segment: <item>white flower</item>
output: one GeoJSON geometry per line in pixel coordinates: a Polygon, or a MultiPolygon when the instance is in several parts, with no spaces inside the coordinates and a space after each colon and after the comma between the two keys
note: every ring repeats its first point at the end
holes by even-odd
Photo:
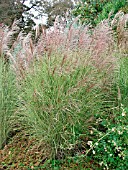
{"type": "Polygon", "coordinates": [[[96,121],[96,123],[98,123],[102,121],[101,117],[100,119],[99,117],[96,121]]]}
{"type": "Polygon", "coordinates": [[[107,150],[108,149],[104,148],[105,152],[107,152],[107,150]]]}
{"type": "Polygon", "coordinates": [[[98,146],[98,143],[97,142],[94,144],[98,146]]]}
{"type": "Polygon", "coordinates": [[[95,153],[94,149],[93,151],[92,151],[94,155],[95,153]]]}
{"type": "Polygon", "coordinates": [[[116,147],[116,151],[117,149],[118,153],[121,149],[121,147],[116,147]]]}
{"type": "Polygon", "coordinates": [[[90,134],[93,134],[93,131],[91,129],[90,134]]]}
{"type": "Polygon", "coordinates": [[[123,134],[123,132],[119,131],[118,132],[119,135],[123,134]]]}
{"type": "Polygon", "coordinates": [[[104,149],[106,153],[107,151],[107,149],[104,145],[104,149]]]}
{"type": "Polygon", "coordinates": [[[123,118],[125,115],[126,117],[126,112],[124,110],[122,113],[123,118]]]}
{"type": "Polygon", "coordinates": [[[123,107],[123,104],[121,102],[121,107],[123,107]]]}
{"type": "Polygon", "coordinates": [[[112,128],[112,132],[115,132],[116,128],[114,128],[116,127],[112,128]]]}
{"type": "Polygon", "coordinates": [[[90,146],[92,146],[92,141],[88,141],[87,144],[90,146]]]}
{"type": "Polygon", "coordinates": [[[118,154],[119,157],[121,157],[121,154],[118,154]]]}
{"type": "Polygon", "coordinates": [[[115,147],[117,145],[115,141],[113,139],[112,142],[114,145],[115,147]]]}
{"type": "Polygon", "coordinates": [[[103,164],[103,162],[100,162],[99,165],[102,166],[103,164]]]}

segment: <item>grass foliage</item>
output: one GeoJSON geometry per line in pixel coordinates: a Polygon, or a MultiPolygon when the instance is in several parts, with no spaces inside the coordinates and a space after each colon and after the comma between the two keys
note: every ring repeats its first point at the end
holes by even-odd
{"type": "Polygon", "coordinates": [[[1,95],[0,100],[0,148],[1,148],[6,144],[7,140],[8,139],[10,134],[13,130],[13,123],[11,123],[11,120],[14,115],[15,111],[16,113],[17,103],[17,94],[16,83],[15,76],[10,67],[8,64],[5,64],[5,61],[1,56],[0,61],[0,97],[1,95]]]}

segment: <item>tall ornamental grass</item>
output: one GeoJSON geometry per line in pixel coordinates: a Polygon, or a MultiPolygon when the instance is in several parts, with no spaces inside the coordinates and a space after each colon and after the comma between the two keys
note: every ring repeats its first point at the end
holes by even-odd
{"type": "MultiPolygon", "coordinates": [[[[109,21],[105,20],[98,25],[93,30],[89,30],[89,27],[84,27],[77,25],[78,17],[67,28],[59,19],[55,21],[53,29],[45,30],[42,29],[42,33],[39,33],[39,37],[33,41],[30,33],[27,35],[19,34],[16,40],[11,47],[10,49],[8,43],[6,48],[2,48],[2,54],[6,53],[7,58],[16,75],[17,85],[19,93],[18,100],[16,89],[14,76],[9,67],[4,73],[1,68],[1,80],[2,88],[1,93],[4,94],[2,100],[5,106],[1,105],[1,109],[6,121],[1,120],[1,122],[7,126],[6,131],[1,127],[2,134],[6,134],[5,140],[6,139],[13,126],[16,125],[24,129],[29,136],[37,137],[36,138],[40,145],[42,142],[48,146],[51,151],[51,157],[55,156],[62,159],[66,152],[75,148],[79,143],[81,138],[85,138],[90,131],[89,128],[97,127],[101,126],[96,124],[96,120],[102,116],[104,120],[110,116],[108,116],[110,108],[114,107],[115,98],[117,97],[117,93],[113,94],[116,91],[112,90],[114,78],[114,71],[117,66],[116,63],[118,59],[114,56],[116,50],[114,40],[112,27],[109,21]],[[16,107],[19,98],[18,111],[16,107]],[[9,121],[13,116],[13,123],[9,121]]],[[[120,86],[118,89],[118,95],[120,94],[121,88],[120,86]]],[[[121,70],[120,74],[124,74],[121,70]]],[[[119,82],[123,85],[124,82],[119,82]]],[[[0,143],[4,143],[4,139],[3,141],[0,143]]]]}
{"type": "Polygon", "coordinates": [[[2,57],[0,59],[0,148],[6,144],[7,140],[11,134],[13,130],[13,124],[11,123],[12,117],[16,111],[17,105],[17,93],[15,81],[15,77],[9,65],[9,63],[8,65],[2,57]]]}
{"type": "Polygon", "coordinates": [[[86,136],[89,126],[95,122],[95,116],[102,112],[107,95],[110,93],[112,74],[114,67],[115,58],[112,51],[113,51],[114,47],[113,43],[112,30],[107,20],[105,21],[95,28],[91,34],[88,27],[74,26],[77,22],[78,18],[73,21],[68,28],[61,22],[59,22],[59,18],[55,21],[54,28],[46,31],[42,30],[42,34],[38,37],[37,42],[33,42],[31,38],[31,33],[25,36],[21,32],[18,36],[16,40],[11,47],[6,53],[17,78],[17,84],[20,91],[19,98],[20,106],[18,109],[18,113],[13,111],[15,120],[19,121],[19,125],[31,136],[34,136],[40,143],[43,142],[48,145],[51,150],[51,156],[58,156],[60,152],[62,153],[74,148],[78,143],[80,136],[86,136]]]}

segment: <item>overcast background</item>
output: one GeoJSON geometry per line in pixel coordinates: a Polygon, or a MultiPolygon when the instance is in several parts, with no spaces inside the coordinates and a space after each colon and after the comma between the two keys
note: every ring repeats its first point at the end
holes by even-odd
{"type": "MultiPolygon", "coordinates": [[[[32,18],[36,24],[43,23],[41,24],[46,24],[47,20],[47,14],[43,14],[45,15],[43,16],[42,17],[38,19],[32,18]]],[[[38,16],[39,12],[38,14],[38,10],[37,12],[36,10],[32,8],[30,11],[30,13],[34,14],[35,17],[38,16]]],[[[24,4],[30,7],[31,7],[30,0],[27,0],[27,2],[26,0],[24,4]]],[[[71,1],[74,3],[74,6],[77,2],[74,0],[71,1]]],[[[50,2],[52,2],[52,0],[47,0],[50,2]]]]}
{"type": "MultiPolygon", "coordinates": [[[[47,16],[45,13],[44,16],[43,16],[38,19],[32,18],[36,24],[43,23],[41,24],[46,24],[47,20],[47,16]]],[[[35,17],[39,16],[38,15],[38,11],[36,11],[36,10],[32,8],[30,11],[30,13],[34,14],[35,17]]],[[[27,2],[26,0],[24,4],[30,7],[31,7],[30,0],[27,0],[27,2]]]]}

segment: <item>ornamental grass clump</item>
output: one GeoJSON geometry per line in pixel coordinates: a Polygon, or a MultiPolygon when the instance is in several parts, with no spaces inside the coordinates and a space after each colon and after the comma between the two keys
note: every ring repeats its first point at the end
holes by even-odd
{"type": "MultiPolygon", "coordinates": [[[[107,56],[102,57],[102,61],[105,60],[104,65],[106,62],[106,67],[102,67],[102,70],[97,67],[94,63],[94,58],[90,55],[93,53],[88,54],[84,51],[72,51],[70,50],[62,52],[58,50],[50,52],[52,54],[46,53],[40,58],[32,63],[26,73],[27,73],[24,79],[22,80],[21,85],[22,92],[20,97],[24,104],[21,111],[19,111],[18,119],[27,132],[29,134],[35,137],[39,142],[43,142],[49,145],[49,147],[51,150],[51,156],[60,159],[64,157],[68,150],[72,150],[78,143],[80,135],[86,135],[88,128],[90,124],[95,122],[95,115],[102,113],[103,104],[105,99],[105,96],[109,94],[109,90],[111,85],[110,80],[112,77],[113,60],[112,59],[108,65],[106,59],[107,56]],[[109,76],[107,73],[109,70],[109,76]]],[[[99,60],[97,60],[98,65],[99,60]]]]}

